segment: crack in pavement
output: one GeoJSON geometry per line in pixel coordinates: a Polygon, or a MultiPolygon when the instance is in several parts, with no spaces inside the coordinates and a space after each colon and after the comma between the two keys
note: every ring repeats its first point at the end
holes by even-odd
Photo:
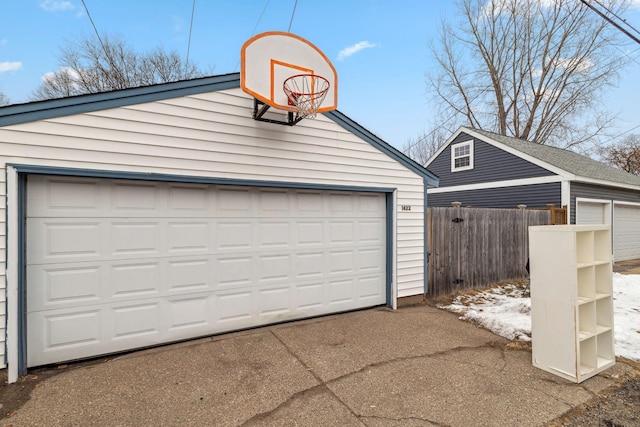
{"type": "Polygon", "coordinates": [[[443,424],[426,418],[416,417],[393,417],[375,416],[361,416],[361,418],[367,419],[371,419],[391,421],[413,421],[411,420],[427,422],[439,427],[450,427],[450,424],[443,424]]]}
{"type": "MultiPolygon", "coordinates": [[[[361,368],[355,371],[350,372],[334,378],[325,383],[330,384],[357,374],[362,373],[368,369],[375,368],[400,362],[405,361],[432,358],[445,355],[444,356],[470,350],[474,350],[484,348],[496,348],[491,342],[478,346],[460,346],[445,350],[431,353],[399,357],[372,363],[365,365],[361,368]]],[[[476,363],[466,363],[463,361],[459,361],[459,363],[482,367],[483,365],[476,363]]]]}
{"type": "MultiPolygon", "coordinates": [[[[279,411],[288,407],[298,398],[315,396],[327,392],[362,424],[366,425],[363,420],[367,418],[376,418],[400,421],[405,420],[416,420],[428,422],[438,426],[446,427],[447,426],[428,419],[415,417],[397,418],[389,418],[359,414],[346,403],[331,389],[329,385],[364,372],[369,369],[376,368],[410,360],[426,359],[454,354],[466,351],[485,348],[498,350],[503,361],[503,365],[499,371],[503,371],[507,364],[504,352],[504,344],[492,341],[476,346],[460,346],[441,351],[410,356],[398,357],[368,364],[355,371],[350,372],[332,379],[325,381],[315,372],[313,368],[304,361],[275,331],[271,329],[270,333],[282,344],[289,354],[297,360],[319,383],[313,386],[295,393],[270,410],[259,413],[246,420],[242,425],[247,426],[254,425],[263,421],[279,411]]],[[[477,363],[468,363],[477,366],[483,366],[477,363]]]]}

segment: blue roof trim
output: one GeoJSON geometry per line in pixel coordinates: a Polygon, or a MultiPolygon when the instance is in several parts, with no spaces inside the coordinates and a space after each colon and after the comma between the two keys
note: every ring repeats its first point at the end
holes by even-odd
{"type": "MultiPolygon", "coordinates": [[[[64,116],[161,100],[190,95],[240,87],[240,73],[226,74],[181,81],[93,94],[89,94],[57,99],[12,105],[0,108],[0,127],[64,116]]],[[[335,110],[324,114],[345,129],[353,133],[390,157],[422,177],[428,185],[438,187],[438,178],[423,167],[339,111],[335,110]]]]}
{"type": "Polygon", "coordinates": [[[150,172],[134,172],[104,169],[105,170],[46,166],[7,163],[7,166],[14,167],[19,174],[33,174],[67,176],[114,179],[139,180],[204,184],[246,186],[302,189],[313,190],[329,190],[382,193],[391,193],[395,192],[395,187],[372,187],[348,185],[334,185],[299,182],[279,181],[215,177],[195,175],[178,175],[150,172]]]}
{"type": "Polygon", "coordinates": [[[240,73],[235,73],[228,74],[154,85],[93,94],[82,95],[64,98],[20,104],[11,105],[0,108],[0,126],[4,126],[75,114],[83,113],[118,107],[155,101],[201,93],[209,92],[240,87],[240,73]]]}
{"type": "Polygon", "coordinates": [[[422,166],[405,155],[401,152],[384,141],[342,113],[337,110],[322,113],[331,119],[345,129],[358,136],[369,143],[376,148],[406,167],[424,178],[425,184],[435,187],[439,186],[439,178],[431,173],[422,166]]]}

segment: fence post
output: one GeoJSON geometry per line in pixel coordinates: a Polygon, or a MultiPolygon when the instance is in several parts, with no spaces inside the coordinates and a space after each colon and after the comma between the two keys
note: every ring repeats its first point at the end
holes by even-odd
{"type": "Polygon", "coordinates": [[[521,217],[522,224],[521,229],[522,234],[521,235],[522,242],[519,246],[521,250],[521,265],[524,269],[526,265],[528,256],[528,228],[527,224],[528,222],[526,217],[527,213],[526,209],[527,205],[523,204],[519,204],[516,208],[520,209],[522,214],[521,217]]]}
{"type": "Polygon", "coordinates": [[[551,225],[556,225],[556,217],[555,208],[554,204],[547,204],[546,206],[550,213],[551,223],[551,225]]]}

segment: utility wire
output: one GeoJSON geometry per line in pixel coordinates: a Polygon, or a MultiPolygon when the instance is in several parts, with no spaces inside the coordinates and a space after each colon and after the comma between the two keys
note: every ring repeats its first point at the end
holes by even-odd
{"type": "Polygon", "coordinates": [[[617,23],[600,11],[585,0],[579,0],[584,4],[600,16],[609,23],[625,34],[635,42],[640,44],[640,40],[632,34],[617,23]]]}
{"type": "MultiPolygon", "coordinates": [[[[267,0],[263,9],[253,29],[250,37],[254,37],[257,28],[262,19],[267,8],[271,0],[267,0]]],[[[237,71],[240,64],[240,59],[239,59],[233,71],[237,71]]]]}
{"type": "Polygon", "coordinates": [[[623,18],[617,14],[603,3],[597,0],[594,0],[598,5],[618,19],[620,21],[621,21],[625,24],[632,30],[635,32],[640,35],[640,31],[638,31],[635,27],[630,24],[623,18]]]}
{"type": "Polygon", "coordinates": [[[287,32],[290,32],[294,17],[297,5],[298,0],[295,0],[294,6],[293,9],[290,20],[289,26],[287,32]]]}
{"type": "Polygon", "coordinates": [[[122,84],[126,83],[125,82],[125,78],[120,68],[115,65],[111,56],[108,52],[105,45],[102,40],[100,36],[96,26],[93,20],[86,4],[85,0],[81,0],[81,1],[96,35],[101,46],[106,56],[106,58],[113,70],[119,74],[122,84]]]}
{"type": "Polygon", "coordinates": [[[109,56],[107,52],[107,51],[98,31],[89,11],[87,6],[85,2],[85,0],[81,0],[86,13],[88,17],[96,35],[101,46],[107,55],[108,58],[109,56]]]}
{"type": "Polygon", "coordinates": [[[196,0],[193,0],[192,5],[191,21],[190,22],[189,34],[187,50],[186,56],[185,67],[185,72],[189,71],[188,70],[188,66],[190,51],[190,49],[192,34],[194,16],[195,6],[196,0]]]}

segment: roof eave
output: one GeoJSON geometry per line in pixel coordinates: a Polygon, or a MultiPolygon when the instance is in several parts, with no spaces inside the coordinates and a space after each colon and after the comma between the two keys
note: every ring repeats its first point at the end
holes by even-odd
{"type": "Polygon", "coordinates": [[[141,87],[91,94],[20,104],[15,104],[0,108],[0,127],[81,113],[91,112],[105,109],[150,102],[182,96],[240,87],[239,72],[221,75],[141,87]]]}

